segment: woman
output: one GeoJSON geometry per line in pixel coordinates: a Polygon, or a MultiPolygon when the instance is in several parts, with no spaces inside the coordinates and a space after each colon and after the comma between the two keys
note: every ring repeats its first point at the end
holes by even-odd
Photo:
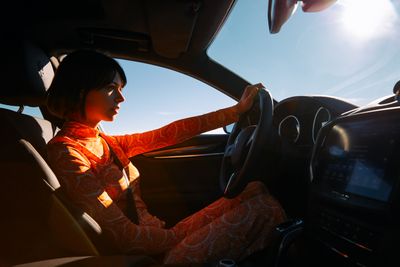
{"type": "Polygon", "coordinates": [[[178,143],[204,132],[235,122],[240,114],[249,110],[261,84],[248,86],[237,105],[203,115],[176,121],[159,129],[143,133],[119,136],[108,136],[98,132],[97,127],[101,121],[112,121],[118,112],[120,103],[124,101],[122,90],[127,81],[123,70],[115,60],[98,52],[82,50],[71,53],[60,64],[48,93],[47,103],[50,111],[65,120],[63,127],[48,144],[48,152],[50,164],[59,179],[66,194],[70,199],[98,222],[113,246],[123,253],[144,253],[150,255],[163,255],[165,263],[207,262],[225,258],[239,260],[266,247],[269,241],[269,235],[274,226],[284,220],[285,216],[279,204],[266,190],[261,182],[251,182],[240,195],[233,199],[220,199],[205,208],[183,220],[170,229],[165,229],[164,222],[148,213],[146,206],[141,197],[138,179],[140,174],[128,159],[134,156],[149,151],[178,143]],[[136,218],[129,219],[128,213],[133,210],[129,207],[131,203],[136,203],[136,218]],[[118,165],[122,165],[128,172],[126,179],[118,165]],[[130,193],[133,189],[133,200],[129,200],[130,193]]]}

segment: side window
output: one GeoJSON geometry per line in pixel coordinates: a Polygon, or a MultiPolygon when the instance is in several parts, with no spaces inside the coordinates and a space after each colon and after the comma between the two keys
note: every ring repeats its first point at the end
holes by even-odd
{"type": "MultiPolygon", "coordinates": [[[[237,102],[236,101],[212,87],[204,83],[193,78],[175,71],[147,64],[118,59],[118,61],[125,72],[127,77],[127,84],[123,90],[125,100],[121,105],[121,109],[113,122],[103,122],[101,126],[108,134],[126,134],[138,132],[142,132],[158,128],[176,120],[188,117],[199,115],[233,105],[237,102]]],[[[220,128],[207,133],[220,134],[224,134],[224,131],[220,128]]]]}
{"type": "MultiPolygon", "coordinates": [[[[21,113],[28,115],[38,118],[43,118],[42,114],[39,108],[40,107],[36,107],[24,106],[23,112],[21,113]]],[[[0,108],[16,111],[20,110],[18,106],[14,106],[10,105],[0,104],[0,108]]]]}

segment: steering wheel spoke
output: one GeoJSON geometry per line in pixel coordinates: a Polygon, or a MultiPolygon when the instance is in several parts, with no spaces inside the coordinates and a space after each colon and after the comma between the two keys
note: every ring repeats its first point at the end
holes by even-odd
{"type": "Polygon", "coordinates": [[[225,150],[224,157],[224,158],[228,158],[228,159],[232,157],[232,154],[234,150],[235,146],[235,144],[234,144],[227,146],[225,150]]]}
{"type": "Polygon", "coordinates": [[[255,138],[256,131],[254,130],[250,137],[246,143],[246,147],[250,147],[253,142],[254,142],[255,138]]]}
{"type": "Polygon", "coordinates": [[[234,171],[230,176],[224,191],[224,195],[225,194],[229,193],[226,191],[229,190],[231,184],[232,184],[234,179],[235,179],[236,174],[234,171]]]}
{"type": "Polygon", "coordinates": [[[272,130],[273,101],[271,96],[267,90],[259,90],[258,97],[260,115],[257,125],[248,126],[247,114],[242,114],[229,137],[222,162],[220,177],[220,185],[221,189],[224,193],[224,197],[228,198],[232,198],[240,193],[251,179],[252,170],[254,169],[256,161],[260,155],[264,145],[269,143],[265,141],[270,138],[272,130]]]}

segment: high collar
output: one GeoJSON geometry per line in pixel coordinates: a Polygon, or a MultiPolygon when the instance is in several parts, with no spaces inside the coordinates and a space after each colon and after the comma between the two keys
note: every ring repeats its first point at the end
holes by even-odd
{"type": "Polygon", "coordinates": [[[79,122],[75,121],[66,121],[63,125],[61,131],[64,134],[71,137],[79,139],[97,138],[99,135],[99,130],[79,122]]]}

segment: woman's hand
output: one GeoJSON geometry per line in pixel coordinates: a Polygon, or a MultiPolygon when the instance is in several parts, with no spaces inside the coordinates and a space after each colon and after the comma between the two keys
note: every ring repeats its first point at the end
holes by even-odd
{"type": "Polygon", "coordinates": [[[237,114],[240,115],[246,112],[252,107],[254,100],[254,99],[258,92],[261,88],[265,88],[262,84],[262,83],[252,85],[248,85],[245,89],[239,101],[235,106],[237,114]]]}

